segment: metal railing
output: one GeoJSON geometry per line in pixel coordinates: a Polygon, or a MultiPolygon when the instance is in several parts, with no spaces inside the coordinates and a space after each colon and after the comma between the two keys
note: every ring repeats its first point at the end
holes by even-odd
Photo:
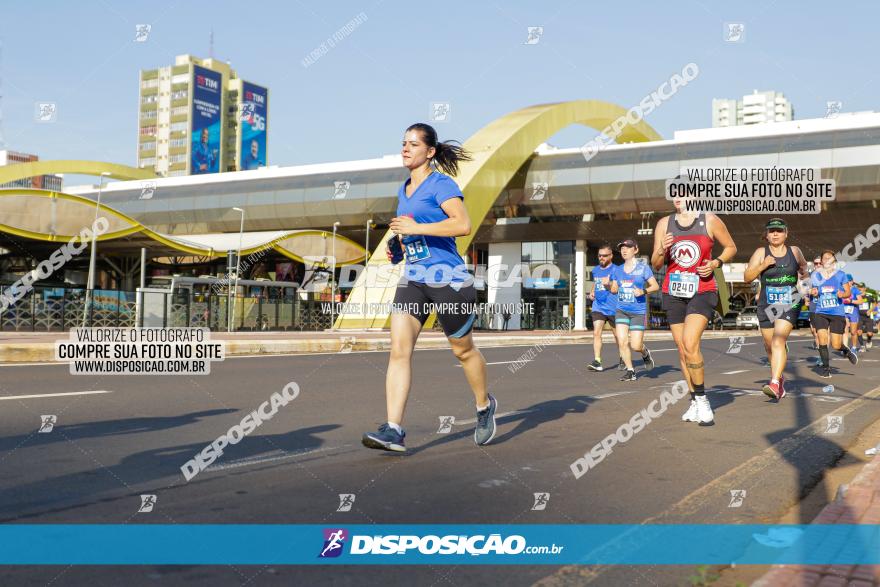
{"type": "MultiPolygon", "coordinates": [[[[232,305],[225,294],[213,295],[193,294],[187,291],[177,292],[149,293],[114,290],[94,290],[84,319],[86,292],[84,288],[58,288],[37,286],[29,294],[0,312],[0,331],[40,332],[63,331],[82,326],[105,327],[127,327],[144,326],[167,327],[207,327],[215,331],[226,331],[228,321],[227,310],[232,305]],[[145,304],[145,295],[149,296],[149,305],[145,304]]],[[[296,330],[317,331],[332,327],[331,316],[322,305],[328,302],[305,300],[296,295],[269,300],[262,297],[239,297],[235,299],[235,331],[273,331],[296,330]]]]}

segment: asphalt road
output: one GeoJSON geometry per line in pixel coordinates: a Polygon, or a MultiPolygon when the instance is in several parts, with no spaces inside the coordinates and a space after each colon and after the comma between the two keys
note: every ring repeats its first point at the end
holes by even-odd
{"type": "MultiPolygon", "coordinates": [[[[708,389],[717,420],[713,428],[680,422],[686,397],[577,480],[569,465],[682,377],[672,342],[652,342],[657,366],[631,383],[621,383],[616,369],[596,374],[585,369],[593,354],[591,345],[547,346],[514,374],[508,366],[530,347],[486,348],[491,391],[500,400],[499,432],[490,447],[473,444],[474,406],[462,372],[449,350],[416,351],[415,376],[406,419],[408,454],[400,455],[363,449],[359,437],[383,421],[386,352],[228,359],[213,365],[210,376],[72,376],[65,365],[2,366],[0,390],[0,520],[7,523],[304,523],[329,525],[388,523],[736,523],[772,521],[814,485],[864,427],[880,417],[880,348],[862,355],[858,367],[836,357],[834,379],[820,379],[813,370],[807,338],[792,338],[787,397],[779,403],[769,401],[759,390],[768,375],[759,338],[750,337],[738,353],[729,353],[726,339],[704,342],[708,389]],[[179,467],[292,380],[302,388],[298,397],[188,483],[179,467]],[[142,493],[158,496],[153,512],[139,514],[142,493]],[[843,417],[843,431],[826,434],[827,415],[843,417]],[[339,494],[355,494],[352,510],[339,513],[339,494]],[[42,415],[57,416],[53,431],[38,434],[42,415]],[[550,493],[546,510],[533,510],[534,493],[550,493]],[[747,490],[741,506],[730,508],[731,490],[747,490]],[[456,418],[449,433],[438,433],[442,417],[456,418]]],[[[368,567],[54,567],[0,568],[0,584],[71,585],[302,585],[530,585],[544,578],[544,585],[685,585],[694,567],[569,568],[549,566],[467,567],[368,567]]],[[[606,347],[605,364],[616,363],[616,350],[606,347]]]]}

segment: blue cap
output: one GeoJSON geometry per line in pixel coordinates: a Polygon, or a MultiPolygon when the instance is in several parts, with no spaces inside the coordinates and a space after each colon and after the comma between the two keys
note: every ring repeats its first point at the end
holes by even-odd
{"type": "Polygon", "coordinates": [[[854,279],[852,275],[850,274],[846,274],[847,281],[853,281],[854,279]]]}

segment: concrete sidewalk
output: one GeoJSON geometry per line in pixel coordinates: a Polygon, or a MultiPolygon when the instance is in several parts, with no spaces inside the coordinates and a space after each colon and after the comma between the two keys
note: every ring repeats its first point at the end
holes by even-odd
{"type": "MultiPolygon", "coordinates": [[[[225,341],[226,356],[317,353],[342,353],[356,351],[377,351],[390,349],[390,333],[386,331],[360,331],[239,332],[234,333],[216,332],[211,334],[212,340],[225,341]]],[[[54,342],[68,339],[68,332],[1,332],[0,337],[0,363],[55,362],[54,342]]],[[[567,344],[593,344],[593,334],[589,331],[532,330],[528,331],[480,331],[473,333],[478,347],[520,346],[567,344]]],[[[425,331],[420,335],[416,349],[449,348],[448,341],[441,331],[425,331]]],[[[755,331],[726,330],[722,331],[706,331],[703,338],[728,338],[734,336],[755,336],[755,331]]],[[[646,331],[645,339],[649,341],[672,341],[669,330],[646,331]]],[[[603,340],[608,344],[614,344],[610,330],[603,332],[603,340]]]]}
{"type": "MultiPolygon", "coordinates": [[[[880,585],[880,565],[774,565],[768,573],[752,584],[752,587],[874,587],[880,585]]],[[[880,524],[880,458],[874,457],[859,473],[848,486],[843,496],[828,504],[813,521],[813,524],[880,524]]]]}

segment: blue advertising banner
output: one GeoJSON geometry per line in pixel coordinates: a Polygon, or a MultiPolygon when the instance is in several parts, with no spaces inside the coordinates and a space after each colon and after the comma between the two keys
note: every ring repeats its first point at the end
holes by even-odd
{"type": "Polygon", "coordinates": [[[243,82],[239,118],[241,130],[240,158],[239,165],[239,170],[250,170],[266,166],[267,156],[267,128],[268,92],[266,88],[247,82],[243,82]]]}
{"type": "Polygon", "coordinates": [[[191,151],[190,174],[198,174],[215,173],[220,172],[222,104],[222,78],[221,74],[199,66],[194,66],[194,81],[193,86],[191,151]]]}
{"type": "Polygon", "coordinates": [[[390,565],[520,565],[598,565],[791,564],[880,565],[880,525],[773,525],[751,524],[721,525],[547,525],[531,524],[509,525],[245,525],[129,524],[107,525],[67,524],[0,524],[0,565],[110,564],[115,565],[195,564],[390,565]]]}

